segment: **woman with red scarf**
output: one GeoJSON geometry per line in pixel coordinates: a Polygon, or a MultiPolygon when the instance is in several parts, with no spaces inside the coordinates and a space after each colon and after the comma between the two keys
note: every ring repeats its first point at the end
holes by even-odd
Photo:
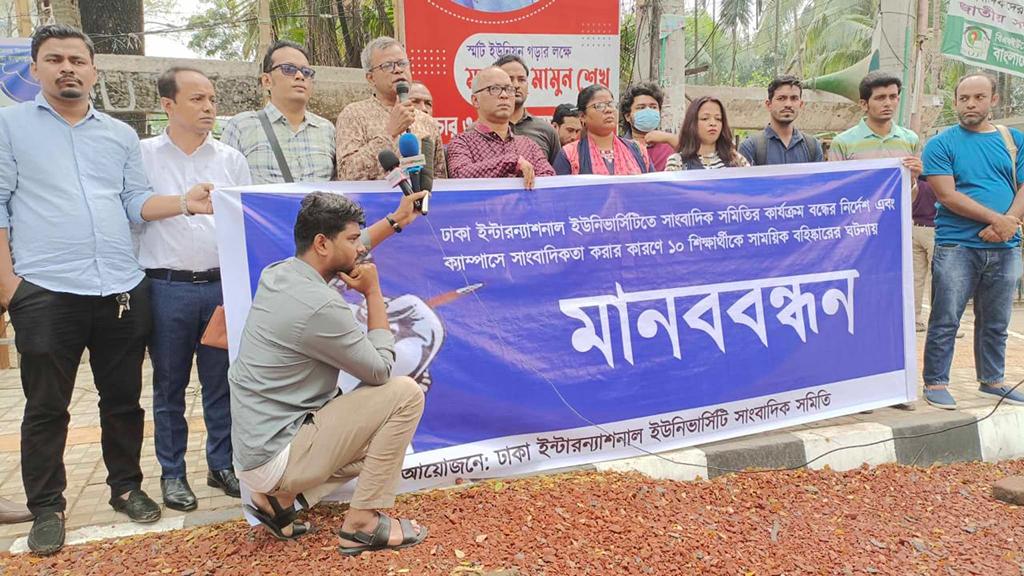
{"type": "Polygon", "coordinates": [[[612,94],[605,86],[591,85],[580,92],[577,105],[584,125],[584,133],[580,139],[563,147],[554,161],[555,172],[560,175],[577,174],[625,175],[646,173],[655,171],[646,151],[633,141],[617,136],[618,116],[616,105],[612,94]]]}

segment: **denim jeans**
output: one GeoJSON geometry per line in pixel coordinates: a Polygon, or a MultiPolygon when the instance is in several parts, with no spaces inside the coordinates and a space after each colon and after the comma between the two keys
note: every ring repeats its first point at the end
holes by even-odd
{"type": "Polygon", "coordinates": [[[926,385],[948,385],[956,334],[959,327],[959,321],[968,301],[973,297],[975,318],[974,347],[977,380],[984,385],[997,385],[1004,381],[1005,357],[1007,334],[1017,280],[1022,273],[1021,252],[1019,248],[977,249],[954,245],[937,244],[934,251],[932,275],[932,305],[925,348],[923,378],[926,385]]]}
{"type": "Polygon", "coordinates": [[[206,456],[210,470],[232,469],[230,401],[227,375],[229,363],[227,351],[202,345],[200,339],[214,310],[222,301],[221,282],[193,283],[152,279],[151,288],[153,328],[149,349],[153,368],[153,405],[155,432],[154,439],[157,458],[162,468],[161,479],[186,478],[185,458],[188,436],[188,426],[185,417],[185,392],[190,380],[193,361],[195,355],[202,392],[203,412],[207,431],[206,456]]]}

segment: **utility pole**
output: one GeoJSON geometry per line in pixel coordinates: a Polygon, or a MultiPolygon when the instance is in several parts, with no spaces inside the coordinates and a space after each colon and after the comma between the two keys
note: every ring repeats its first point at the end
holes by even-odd
{"type": "Polygon", "coordinates": [[[929,0],[918,0],[917,11],[917,43],[915,52],[913,94],[909,127],[914,132],[920,134],[922,122],[921,114],[922,110],[922,100],[924,89],[924,65],[926,44],[928,37],[929,0]]]}
{"type": "Polygon", "coordinates": [[[29,0],[16,0],[15,5],[19,35],[21,37],[27,37],[31,36],[33,30],[30,13],[29,0]]]}
{"type": "Polygon", "coordinates": [[[693,52],[694,64],[696,65],[697,61],[696,59],[699,53],[699,35],[698,37],[699,29],[699,16],[701,0],[694,0],[693,23],[693,52]]]}
{"type": "Polygon", "coordinates": [[[665,94],[665,100],[662,110],[662,128],[671,132],[678,131],[686,106],[685,90],[687,61],[686,54],[685,15],[686,9],[685,0],[660,0],[661,24],[659,28],[658,43],[664,41],[663,74],[658,80],[665,94]]]}
{"type": "Polygon", "coordinates": [[[270,0],[258,0],[258,30],[259,36],[257,52],[257,58],[262,58],[266,51],[270,46],[273,40],[270,4],[270,0]]]}
{"type": "MultiPolygon", "coordinates": [[[[661,71],[661,48],[660,35],[661,11],[660,0],[649,0],[647,7],[648,14],[650,22],[649,29],[650,47],[650,59],[649,74],[648,78],[655,82],[660,81],[661,71]]],[[[638,30],[637,35],[637,40],[639,40],[640,34],[638,30]]]]}
{"type": "Polygon", "coordinates": [[[781,0],[774,0],[775,8],[774,46],[775,48],[773,57],[774,75],[778,77],[779,71],[780,48],[779,43],[779,33],[781,25],[780,14],[780,6],[781,0]]]}

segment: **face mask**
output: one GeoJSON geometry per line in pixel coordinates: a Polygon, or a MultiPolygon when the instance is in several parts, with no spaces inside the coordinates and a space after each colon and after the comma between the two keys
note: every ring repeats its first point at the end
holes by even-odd
{"type": "Polygon", "coordinates": [[[652,108],[645,108],[638,111],[633,114],[633,128],[642,132],[649,132],[659,128],[661,119],[660,112],[652,108]]]}

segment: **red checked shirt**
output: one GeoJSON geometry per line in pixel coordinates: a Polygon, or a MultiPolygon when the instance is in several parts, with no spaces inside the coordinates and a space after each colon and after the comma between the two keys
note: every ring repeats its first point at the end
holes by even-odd
{"type": "Polygon", "coordinates": [[[527,137],[514,135],[510,126],[508,139],[504,140],[488,126],[478,122],[469,129],[453,138],[447,147],[449,178],[501,178],[523,176],[518,166],[519,157],[523,157],[533,166],[536,176],[551,176],[556,175],[544,153],[536,143],[527,137]]]}

